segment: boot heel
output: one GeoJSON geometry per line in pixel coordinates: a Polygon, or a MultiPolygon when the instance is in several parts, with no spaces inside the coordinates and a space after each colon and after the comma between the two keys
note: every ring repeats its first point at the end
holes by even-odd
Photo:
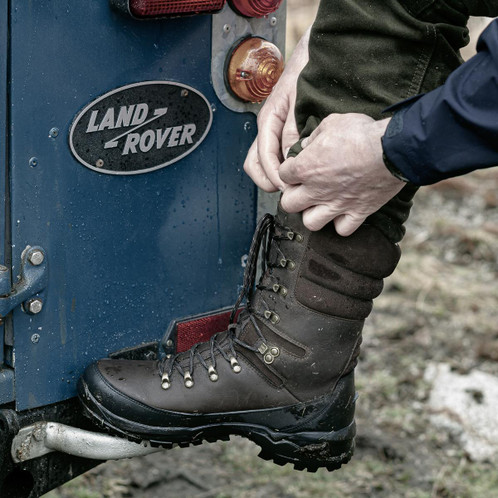
{"type": "Polygon", "coordinates": [[[326,468],[330,471],[337,470],[344,464],[348,463],[353,456],[355,445],[355,422],[338,432],[313,434],[307,433],[289,435],[279,441],[272,441],[267,438],[263,441],[255,437],[251,438],[261,446],[262,450],[258,456],[263,459],[270,460],[279,465],[292,464],[296,470],[306,470],[310,472],[315,472],[320,468],[326,468]]]}

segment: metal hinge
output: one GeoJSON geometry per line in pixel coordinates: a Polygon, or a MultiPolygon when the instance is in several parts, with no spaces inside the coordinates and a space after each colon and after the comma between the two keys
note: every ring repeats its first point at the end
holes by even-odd
{"type": "Polygon", "coordinates": [[[21,260],[20,273],[17,282],[11,286],[10,281],[10,273],[7,267],[0,265],[0,321],[12,310],[19,305],[23,304],[26,312],[34,314],[38,313],[41,309],[43,304],[40,298],[35,298],[36,294],[40,292],[47,286],[48,280],[48,263],[45,250],[38,246],[27,246],[21,254],[21,260]]]}

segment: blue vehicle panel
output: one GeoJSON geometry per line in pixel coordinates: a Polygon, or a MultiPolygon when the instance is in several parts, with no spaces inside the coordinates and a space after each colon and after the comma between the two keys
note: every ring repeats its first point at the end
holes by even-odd
{"type": "MultiPolygon", "coordinates": [[[[22,411],[74,397],[76,380],[89,362],[124,347],[160,339],[173,319],[217,309],[234,303],[255,221],[255,188],[241,168],[256,127],[253,113],[233,113],[219,102],[211,85],[211,15],[140,23],[110,10],[108,2],[68,2],[39,0],[11,2],[10,17],[11,68],[9,177],[11,195],[12,275],[18,275],[22,251],[28,246],[42,246],[48,263],[48,285],[38,296],[44,304],[41,313],[29,315],[17,307],[13,315],[16,408],[22,411]],[[190,86],[205,96],[213,111],[212,127],[200,145],[180,161],[148,173],[125,176],[104,174],[85,167],[72,155],[68,141],[72,121],[85,106],[115,88],[146,81],[171,81],[190,86]]],[[[0,119],[5,121],[7,99],[3,88],[0,92],[0,119]]],[[[6,81],[5,62],[0,62],[0,76],[6,81]]],[[[0,34],[4,40],[7,26],[1,25],[0,34]]],[[[7,147],[0,137],[0,148],[3,154],[7,147]]],[[[3,24],[7,15],[0,15],[3,24]]]]}

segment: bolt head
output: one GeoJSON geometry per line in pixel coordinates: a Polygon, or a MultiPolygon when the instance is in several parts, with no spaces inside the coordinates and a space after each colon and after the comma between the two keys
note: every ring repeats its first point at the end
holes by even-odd
{"type": "Polygon", "coordinates": [[[31,336],[31,342],[35,344],[39,342],[40,338],[40,335],[36,333],[31,336]]]}
{"type": "Polygon", "coordinates": [[[40,299],[33,299],[29,301],[28,300],[26,308],[29,314],[37,314],[41,312],[43,307],[43,301],[40,299]]]}
{"type": "Polygon", "coordinates": [[[42,251],[38,250],[33,250],[29,256],[29,262],[35,266],[36,266],[40,265],[44,260],[44,255],[42,251]]]}

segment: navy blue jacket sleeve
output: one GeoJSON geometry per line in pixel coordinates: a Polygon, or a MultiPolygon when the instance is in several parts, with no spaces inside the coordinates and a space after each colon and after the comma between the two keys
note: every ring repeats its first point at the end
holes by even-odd
{"type": "Polygon", "coordinates": [[[479,39],[476,55],[452,73],[444,85],[431,92],[408,101],[396,111],[382,140],[386,164],[391,163],[400,175],[417,185],[425,185],[435,183],[443,179],[464,174],[473,170],[498,165],[498,20],[494,20],[479,39]]]}

